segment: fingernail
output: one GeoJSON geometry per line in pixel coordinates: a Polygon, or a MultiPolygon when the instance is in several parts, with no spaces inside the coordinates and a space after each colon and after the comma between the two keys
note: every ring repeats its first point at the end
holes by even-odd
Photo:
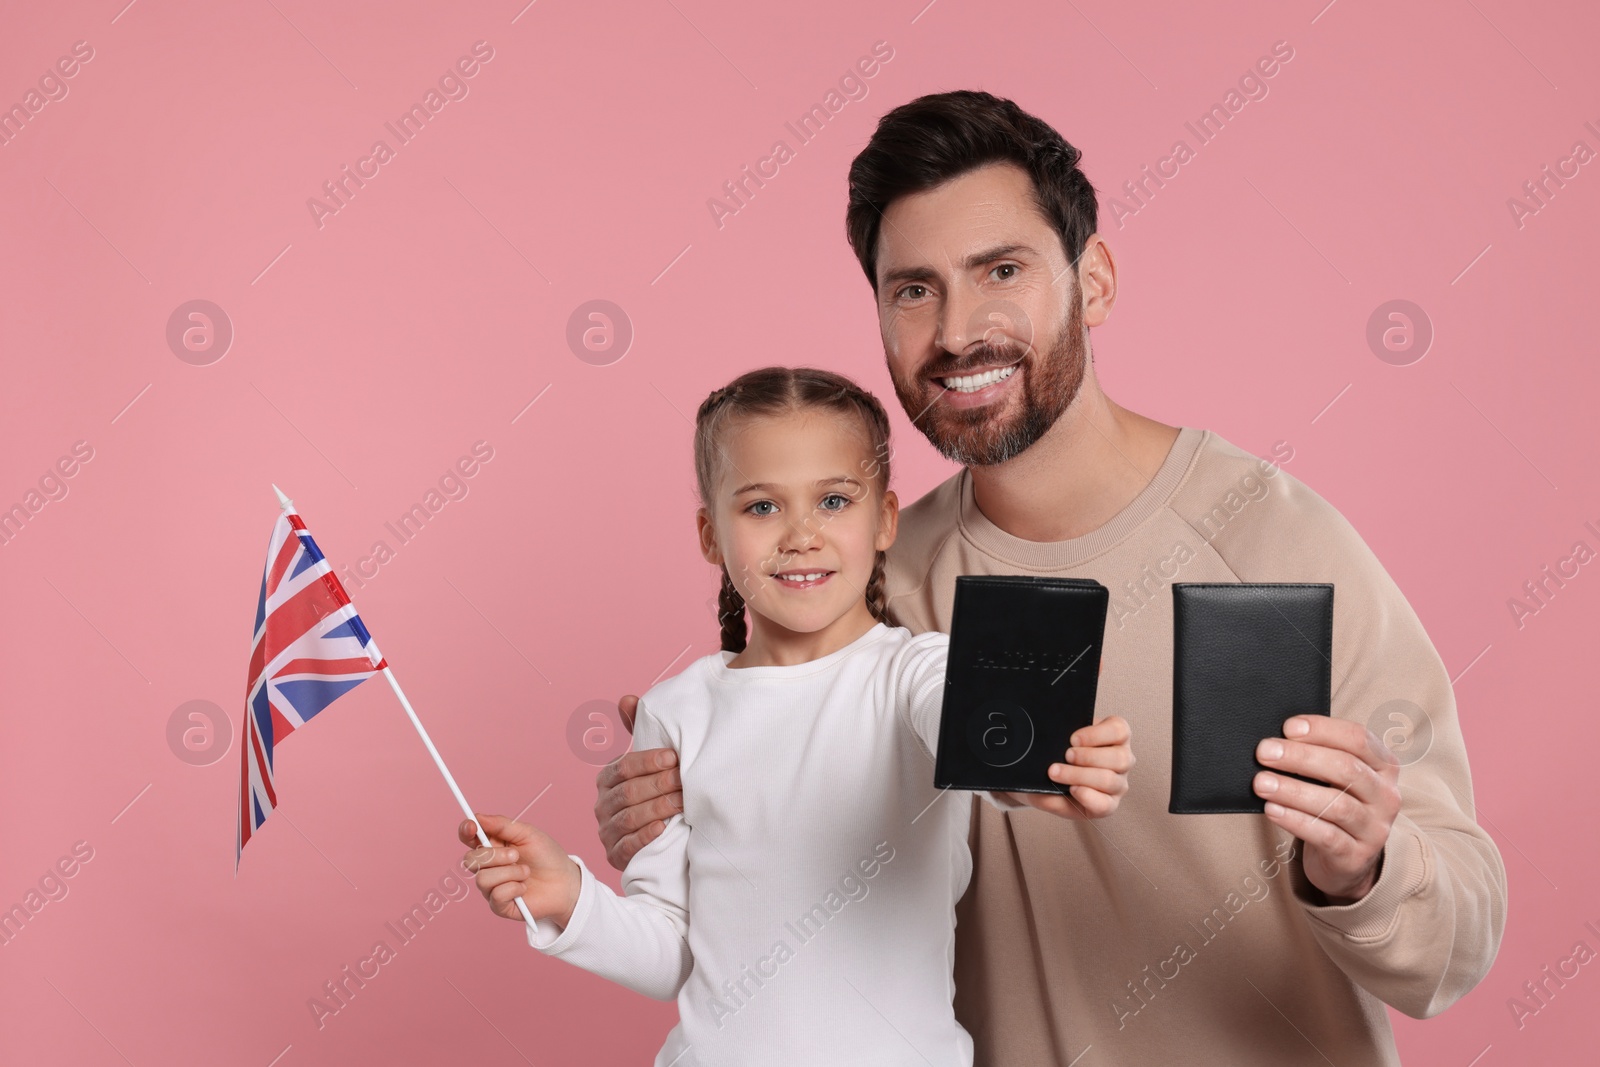
{"type": "Polygon", "coordinates": [[[1049,765],[1048,772],[1049,777],[1055,780],[1059,780],[1064,777],[1065,768],[1063,764],[1057,763],[1049,765]]]}
{"type": "Polygon", "coordinates": [[[660,758],[660,765],[664,768],[674,766],[677,758],[675,752],[671,750],[667,750],[660,758]]]}
{"type": "Polygon", "coordinates": [[[1302,737],[1310,732],[1310,722],[1301,716],[1288,719],[1284,726],[1284,734],[1289,737],[1302,737]]]}
{"type": "Polygon", "coordinates": [[[1066,763],[1075,763],[1076,761],[1074,749],[1069,749],[1066,753],[1064,758],[1066,763]]]}
{"type": "Polygon", "coordinates": [[[1267,739],[1262,742],[1259,748],[1260,758],[1264,760],[1277,760],[1283,756],[1284,750],[1282,743],[1274,739],[1267,739]]]}
{"type": "Polygon", "coordinates": [[[1285,814],[1286,810],[1282,805],[1270,801],[1265,804],[1265,813],[1275,817],[1279,817],[1285,814]]]}
{"type": "Polygon", "coordinates": [[[1256,786],[1258,793],[1275,793],[1279,786],[1279,781],[1274,775],[1268,774],[1263,774],[1258,776],[1256,786]]]}

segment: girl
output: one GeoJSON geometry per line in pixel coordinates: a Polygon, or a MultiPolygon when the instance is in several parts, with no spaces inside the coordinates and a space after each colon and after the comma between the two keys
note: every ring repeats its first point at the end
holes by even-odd
{"type": "MultiPolygon", "coordinates": [[[[519,895],[538,922],[528,941],[538,949],[658,999],[676,998],[681,1018],[656,1056],[656,1066],[700,1064],[972,1064],[972,1041],[952,1013],[954,908],[972,872],[967,840],[970,808],[931,784],[949,635],[890,626],[885,616],[884,561],[897,530],[898,500],[889,487],[889,423],[881,403],[848,379],[821,369],[769,367],[747,373],[709,396],[698,411],[695,442],[700,544],[706,560],[722,566],[722,648],[645,692],[632,733],[634,748],[672,747],[682,770],[684,810],[628,863],[620,897],[543,832],[500,816],[478,816],[496,848],[468,850],[465,860],[496,914],[516,920],[519,895]]],[[[1126,722],[1114,716],[1077,732],[1067,765],[1050,769],[1072,796],[988,795],[1001,808],[1028,804],[1069,817],[1102,817],[1117,808],[1131,763],[1126,722]]],[[[466,821],[460,838],[474,844],[476,827],[466,821]]]]}

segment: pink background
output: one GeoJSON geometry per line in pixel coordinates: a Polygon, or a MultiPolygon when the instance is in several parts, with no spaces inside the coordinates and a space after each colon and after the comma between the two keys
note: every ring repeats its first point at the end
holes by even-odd
{"type": "MultiPolygon", "coordinates": [[[[756,364],[812,362],[853,374],[893,405],[868,288],[842,237],[846,169],[882,112],[921,93],[972,86],[1014,98],[1083,149],[1121,277],[1117,315],[1093,335],[1102,381],[1118,401],[1169,423],[1206,426],[1258,454],[1288,440],[1292,472],[1333,502],[1361,531],[1418,610],[1453,676],[1485,824],[1503,848],[1511,913],[1498,963],[1476,991],[1437,1020],[1396,1024],[1409,1063],[1545,1063],[1590,1053],[1600,964],[1589,965],[1519,1030],[1506,1003],[1597,926],[1594,665],[1600,563],[1589,564],[1519,630],[1506,602],[1581,539],[1600,550],[1593,349],[1600,164],[1588,164],[1519,228],[1506,201],[1600,126],[1596,12],[1578,3],[1278,3],[984,6],[955,0],[755,6],[702,0],[604,5],[261,2],[234,5],[109,1],[11,6],[0,34],[0,104],[18,101],[80,39],[94,55],[0,152],[1,269],[0,507],[19,502],[78,440],[94,455],[0,552],[5,647],[0,907],[18,903],[81,840],[94,856],[0,953],[0,1061],[88,1064],[434,1062],[465,1052],[482,1064],[648,1062],[675,1012],[535,954],[475,896],[449,905],[320,1030],[306,1002],[429,892],[459,856],[451,799],[383,682],[363,685],[279,750],[280,806],[232,872],[238,748],[201,767],[175,756],[167,723],[185,701],[219,704],[237,735],[251,622],[278,483],[294,497],[331,560],[352,566],[382,539],[396,552],[353,597],[472,801],[483,810],[522,810],[599,869],[592,768],[567,743],[579,705],[637,691],[716,647],[712,572],[694,550],[689,416],[708,390],[756,364]],[[494,57],[343,209],[317,226],[306,203],[371,143],[480,39],[494,57]],[[706,202],[777,139],[880,39],[894,56],[807,146],[719,229],[706,202]],[[1109,200],[1157,159],[1279,39],[1295,54],[1223,131],[1120,227],[1109,200]],[[1436,332],[1425,358],[1401,367],[1378,359],[1365,339],[1369,315],[1393,298],[1420,304],[1436,332]],[[224,358],[203,367],[179,360],[165,338],[173,310],[195,298],[220,304],[235,332],[224,358]],[[636,333],[623,359],[595,366],[568,349],[568,316],[595,298],[617,303],[636,333]],[[495,455],[408,545],[385,530],[479,440],[495,455]]],[[[907,503],[953,472],[897,411],[897,488],[907,503]]]]}

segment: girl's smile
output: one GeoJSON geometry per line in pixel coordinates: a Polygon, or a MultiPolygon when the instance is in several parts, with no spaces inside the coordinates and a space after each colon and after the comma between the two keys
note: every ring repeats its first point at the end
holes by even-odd
{"type": "Polygon", "coordinates": [[[827,570],[789,570],[780,572],[773,576],[776,580],[776,584],[780,587],[797,591],[804,591],[817,588],[827,582],[834,572],[827,570]]]}

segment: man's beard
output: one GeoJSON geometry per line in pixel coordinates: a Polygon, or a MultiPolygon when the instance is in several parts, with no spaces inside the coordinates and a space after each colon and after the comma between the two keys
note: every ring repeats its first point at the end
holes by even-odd
{"type": "Polygon", "coordinates": [[[935,378],[959,375],[984,366],[1016,365],[1011,377],[1022,377],[1013,391],[1021,389],[1022,411],[1005,418],[995,414],[999,401],[972,409],[955,409],[943,403],[943,386],[925,374],[909,381],[890,371],[896,394],[907,415],[944,457],[966,466],[992,466],[1014,458],[1038,441],[1070,406],[1082,384],[1086,365],[1081,309],[1074,293],[1067,323],[1047,353],[1034,349],[1035,357],[1024,365],[1025,346],[1007,336],[998,346],[985,343],[970,350],[965,360],[934,366],[935,378]],[[927,399],[929,386],[939,391],[932,403],[927,399]]]}

